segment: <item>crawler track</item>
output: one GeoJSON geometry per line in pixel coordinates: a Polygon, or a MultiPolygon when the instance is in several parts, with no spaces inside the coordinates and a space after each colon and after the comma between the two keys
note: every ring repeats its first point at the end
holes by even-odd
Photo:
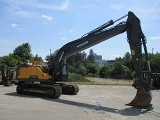
{"type": "Polygon", "coordinates": [[[62,92],[62,90],[60,86],[48,85],[36,84],[32,84],[24,83],[26,84],[22,83],[24,84],[19,84],[18,83],[17,88],[16,90],[18,94],[30,94],[39,95],[37,96],[42,95],[46,97],[53,98],[57,98],[61,96],[62,92]]]}
{"type": "Polygon", "coordinates": [[[62,94],[72,95],[76,95],[79,91],[79,87],[76,85],[69,85],[63,84],[65,85],[61,85],[62,90],[62,94]]]}

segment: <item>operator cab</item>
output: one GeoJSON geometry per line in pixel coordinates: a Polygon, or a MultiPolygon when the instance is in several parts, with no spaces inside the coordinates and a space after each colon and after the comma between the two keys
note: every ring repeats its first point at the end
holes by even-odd
{"type": "Polygon", "coordinates": [[[58,80],[61,81],[65,82],[68,81],[68,68],[66,64],[65,63],[60,74],[58,80]]]}

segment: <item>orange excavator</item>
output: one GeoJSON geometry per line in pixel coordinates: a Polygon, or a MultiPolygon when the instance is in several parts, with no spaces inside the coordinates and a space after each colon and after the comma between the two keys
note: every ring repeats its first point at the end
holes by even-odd
{"type": "MultiPolygon", "coordinates": [[[[67,58],[77,53],[97,44],[125,32],[127,33],[127,37],[131,52],[132,58],[133,63],[136,75],[136,79],[133,84],[132,86],[137,89],[137,93],[135,97],[130,103],[126,104],[126,105],[138,107],[144,107],[149,105],[152,99],[152,95],[150,90],[151,78],[151,72],[147,49],[146,44],[146,39],[143,33],[141,28],[140,21],[133,12],[129,11],[128,14],[116,20],[115,21],[111,20],[97,28],[88,33],[84,35],[80,38],[70,42],[61,47],[58,51],[56,55],[49,60],[49,64],[46,66],[39,66],[32,64],[27,64],[20,67],[18,71],[17,78],[18,82],[17,87],[17,93],[20,94],[25,93],[29,91],[36,92],[41,92],[52,98],[57,98],[63,94],[77,94],[80,88],[76,85],[68,85],[63,82],[68,81],[68,75],[66,61],[67,58]],[[144,65],[142,68],[142,48],[143,46],[146,60],[145,68],[144,65]],[[126,17],[128,16],[127,20],[120,23],[114,26],[112,26],[114,23],[126,17]]],[[[115,47],[118,47],[118,44],[115,44],[115,47]]]]}

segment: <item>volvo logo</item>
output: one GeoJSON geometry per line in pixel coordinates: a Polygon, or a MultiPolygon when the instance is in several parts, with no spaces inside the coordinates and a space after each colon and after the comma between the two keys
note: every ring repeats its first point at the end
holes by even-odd
{"type": "Polygon", "coordinates": [[[78,45],[76,46],[79,48],[89,43],[88,42],[88,41],[85,42],[78,45]]]}

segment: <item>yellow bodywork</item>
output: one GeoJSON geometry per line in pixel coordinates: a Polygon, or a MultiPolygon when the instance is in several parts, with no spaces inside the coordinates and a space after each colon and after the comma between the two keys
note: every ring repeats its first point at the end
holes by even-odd
{"type": "Polygon", "coordinates": [[[28,66],[26,67],[22,67],[19,69],[17,79],[20,80],[32,79],[35,80],[35,79],[38,80],[43,80],[44,81],[49,79],[50,77],[48,73],[44,73],[40,67],[36,66],[28,66]]]}

